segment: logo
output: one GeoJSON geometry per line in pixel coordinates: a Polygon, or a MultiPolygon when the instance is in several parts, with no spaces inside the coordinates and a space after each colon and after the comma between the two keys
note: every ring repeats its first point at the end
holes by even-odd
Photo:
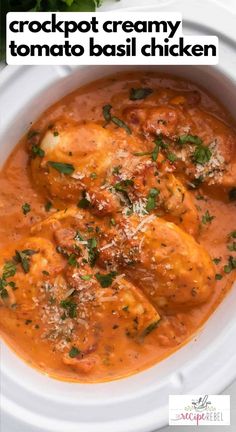
{"type": "Polygon", "coordinates": [[[196,426],[205,425],[230,425],[230,395],[169,395],[169,425],[198,425],[196,426]]]}

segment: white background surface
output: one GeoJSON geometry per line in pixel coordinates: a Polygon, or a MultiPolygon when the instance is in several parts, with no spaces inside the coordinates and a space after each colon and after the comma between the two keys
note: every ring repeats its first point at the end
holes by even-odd
{"type": "MultiPolygon", "coordinates": [[[[218,426],[216,430],[218,432],[231,432],[236,431],[236,382],[229,387],[223,393],[231,395],[231,426],[218,426]]],[[[145,5],[155,5],[159,2],[162,3],[166,0],[122,0],[119,2],[117,2],[116,7],[134,6],[147,4],[145,5]]],[[[191,432],[196,432],[196,427],[172,427],[167,427],[160,430],[162,432],[174,432],[172,431],[180,432],[184,431],[191,432]]],[[[236,0],[216,0],[215,3],[223,3],[226,8],[231,8],[232,12],[236,10],[236,0]]],[[[0,432],[24,432],[24,430],[20,430],[17,425],[13,425],[11,430],[4,428],[4,423],[0,424],[0,432]]],[[[114,8],[114,1],[108,0],[107,1],[101,10],[106,8],[106,3],[108,7],[111,4],[114,8]]],[[[204,432],[210,428],[207,427],[201,426],[200,432],[204,432]]],[[[199,0],[188,0],[193,2],[197,2],[199,0]]],[[[211,2],[213,3],[212,7],[214,7],[214,1],[211,2]]],[[[82,430],[77,432],[83,432],[82,430]]]]}

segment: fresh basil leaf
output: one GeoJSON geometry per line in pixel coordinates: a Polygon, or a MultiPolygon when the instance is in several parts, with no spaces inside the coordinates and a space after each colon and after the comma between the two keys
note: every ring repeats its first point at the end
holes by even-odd
{"type": "Polygon", "coordinates": [[[134,100],[132,101],[144,99],[152,93],[154,91],[150,88],[131,88],[130,93],[130,100],[134,100]]]}
{"type": "Polygon", "coordinates": [[[50,161],[48,161],[48,165],[50,166],[59,172],[66,175],[71,175],[74,171],[75,169],[73,165],[69,163],[65,163],[50,161]]]}

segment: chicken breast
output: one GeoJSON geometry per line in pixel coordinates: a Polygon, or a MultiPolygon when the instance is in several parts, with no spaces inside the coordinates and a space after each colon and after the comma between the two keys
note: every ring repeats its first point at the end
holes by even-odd
{"type": "Polygon", "coordinates": [[[45,224],[50,225],[52,231],[60,243],[61,247],[70,252],[78,253],[81,259],[92,267],[96,265],[102,268],[121,273],[133,284],[142,290],[154,306],[163,308],[168,310],[196,306],[206,301],[213,292],[215,284],[215,278],[214,268],[210,257],[205,249],[196,242],[193,237],[186,233],[174,224],[152,215],[140,217],[136,215],[128,217],[120,214],[116,215],[111,225],[108,218],[101,219],[84,211],[72,207],[66,211],[58,213],[36,228],[45,230],[45,224]]]}
{"type": "Polygon", "coordinates": [[[123,113],[124,117],[131,128],[138,134],[143,133],[148,140],[153,140],[158,136],[162,138],[162,150],[167,158],[174,155],[174,165],[176,169],[182,176],[192,180],[199,179],[208,185],[219,185],[230,189],[236,185],[236,162],[234,149],[236,145],[236,133],[222,121],[212,114],[207,113],[198,107],[179,103],[178,104],[171,102],[168,104],[156,106],[152,105],[140,105],[130,106],[124,109],[123,113]]]}
{"type": "Polygon", "coordinates": [[[52,197],[56,197],[62,200],[73,203],[78,202],[80,196],[84,197],[85,192],[89,193],[95,206],[99,201],[103,201],[104,206],[109,212],[111,210],[109,206],[116,208],[115,200],[110,195],[108,201],[106,189],[102,192],[100,188],[106,181],[107,175],[109,175],[114,167],[122,164],[125,158],[134,151],[143,150],[143,143],[136,138],[129,136],[122,130],[117,130],[110,131],[99,125],[94,123],[78,124],[65,124],[58,121],[54,128],[47,130],[41,141],[36,147],[41,150],[35,151],[36,155],[31,161],[31,168],[33,179],[36,185],[45,191],[52,197]]]}

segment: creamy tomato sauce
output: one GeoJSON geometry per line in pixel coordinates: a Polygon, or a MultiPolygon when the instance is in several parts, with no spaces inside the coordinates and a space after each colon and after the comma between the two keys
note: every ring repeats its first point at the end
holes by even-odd
{"type": "Polygon", "coordinates": [[[235,216],[236,194],[236,138],[235,125],[225,109],[208,93],[194,84],[171,76],[142,72],[131,72],[115,75],[92,83],[75,91],[52,106],[44,113],[17,145],[5,164],[0,174],[0,330],[2,338],[25,360],[40,371],[58,379],[83,382],[97,382],[120,378],[140,371],[167,357],[191,338],[219,305],[235,279],[236,257],[236,227],[235,216]]]}

